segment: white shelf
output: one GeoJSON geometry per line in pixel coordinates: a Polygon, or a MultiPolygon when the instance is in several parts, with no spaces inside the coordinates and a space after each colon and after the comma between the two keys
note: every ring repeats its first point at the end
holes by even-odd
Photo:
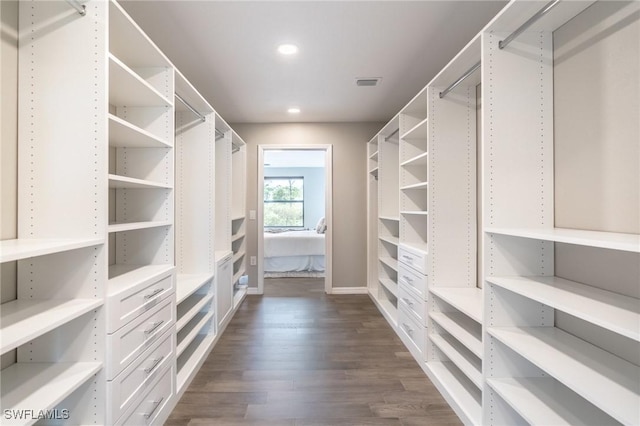
{"type": "Polygon", "coordinates": [[[135,285],[153,282],[157,281],[173,272],[174,266],[169,264],[147,265],[113,264],[109,266],[109,271],[108,294],[114,295],[135,285]]]}
{"type": "Polygon", "coordinates": [[[487,277],[488,282],[579,318],[637,341],[640,341],[640,300],[579,283],[556,277],[487,277]]]}
{"type": "Polygon", "coordinates": [[[482,290],[474,287],[430,287],[430,292],[480,324],[482,323],[483,313],[482,314],[483,309],[482,290]]]}
{"type": "Polygon", "coordinates": [[[376,297],[372,297],[372,299],[389,324],[395,329],[398,323],[398,312],[397,307],[388,300],[376,297]]]}
{"type": "Polygon", "coordinates": [[[446,362],[426,362],[427,370],[433,382],[443,395],[465,424],[482,425],[482,418],[481,393],[465,376],[460,373],[452,363],[446,362]]]}
{"type": "Polygon", "coordinates": [[[231,222],[235,221],[244,220],[246,216],[244,215],[236,215],[238,216],[234,216],[231,220],[233,221],[231,222]]]}
{"type": "Polygon", "coordinates": [[[244,273],[245,272],[243,269],[239,269],[233,276],[232,279],[232,283],[234,283],[235,284],[244,273]]]}
{"type": "Polygon", "coordinates": [[[427,216],[429,212],[425,211],[402,211],[400,212],[402,215],[419,216],[427,216]]]}
{"type": "Polygon", "coordinates": [[[172,102],[166,98],[153,87],[139,76],[126,65],[110,53],[109,58],[109,102],[115,106],[142,107],[156,106],[163,107],[167,107],[172,106],[172,102]]]}
{"type": "Polygon", "coordinates": [[[201,331],[208,321],[213,318],[213,312],[206,313],[197,313],[192,320],[177,333],[177,341],[176,356],[180,356],[185,350],[201,331]]]}
{"type": "MultiPolygon", "coordinates": [[[[101,370],[102,363],[16,363],[3,370],[2,375],[1,389],[2,409],[44,410],[53,408],[71,394],[83,384],[101,370]]],[[[35,423],[37,419],[28,419],[24,420],[16,420],[14,424],[29,425],[35,423]]],[[[12,424],[5,418],[2,424],[12,424]]]]}
{"type": "Polygon", "coordinates": [[[117,223],[108,225],[108,232],[110,233],[121,232],[159,227],[171,226],[173,222],[169,221],[150,221],[146,222],[119,223],[117,223]]]}
{"type": "Polygon", "coordinates": [[[215,274],[178,274],[176,280],[176,303],[179,304],[183,302],[188,297],[213,280],[215,274]]]}
{"type": "Polygon", "coordinates": [[[545,377],[537,378],[487,379],[488,385],[528,423],[536,425],[586,425],[600,426],[617,423],[613,419],[576,394],[553,379],[545,377]]]}
{"type": "Polygon", "coordinates": [[[96,246],[104,243],[104,239],[95,238],[87,239],[26,239],[20,238],[0,241],[0,263],[15,261],[34,257],[48,255],[78,249],[96,246]]]}
{"type": "Polygon", "coordinates": [[[185,386],[194,376],[210,351],[215,340],[215,335],[198,335],[177,359],[177,389],[179,395],[185,386]]]}
{"type": "Polygon", "coordinates": [[[401,139],[409,140],[412,139],[426,139],[428,135],[428,118],[426,118],[420,122],[401,136],[401,139]]]}
{"type": "Polygon", "coordinates": [[[459,345],[453,338],[431,333],[430,332],[429,337],[433,344],[437,347],[448,357],[451,362],[457,366],[459,370],[467,376],[471,382],[481,390],[483,385],[483,380],[481,368],[481,361],[471,353],[465,354],[465,349],[458,347],[459,345]]]}
{"type": "Polygon", "coordinates": [[[579,245],[632,252],[636,253],[640,253],[640,235],[636,234],[630,234],[606,232],[580,230],[559,228],[543,229],[515,228],[487,228],[484,230],[488,233],[519,237],[579,245]]]}
{"type": "Polygon", "coordinates": [[[397,216],[379,216],[379,218],[380,220],[389,221],[399,222],[400,218],[397,216]]]}
{"type": "Polygon", "coordinates": [[[379,260],[382,263],[386,265],[395,271],[398,271],[398,262],[397,260],[390,257],[380,257],[379,260]]]}
{"type": "Polygon", "coordinates": [[[247,287],[239,289],[238,290],[234,292],[233,299],[233,307],[236,308],[242,301],[246,295],[248,291],[247,287]]]}
{"type": "Polygon", "coordinates": [[[61,299],[25,300],[17,299],[1,305],[0,316],[0,354],[16,348],[50,331],[99,307],[103,304],[102,299],[75,299],[65,300],[61,299]]]}
{"type": "Polygon", "coordinates": [[[397,284],[393,281],[387,278],[379,278],[379,281],[383,287],[387,289],[394,297],[397,297],[397,284]]]}
{"type": "Polygon", "coordinates": [[[377,150],[369,156],[369,159],[374,160],[374,161],[378,159],[379,150],[378,152],[377,150]]]}
{"type": "Polygon", "coordinates": [[[210,306],[214,296],[213,294],[207,294],[200,297],[192,296],[177,306],[177,311],[176,332],[180,332],[190,320],[194,318],[208,303],[210,306]]]}
{"type": "Polygon", "coordinates": [[[243,232],[241,233],[237,233],[233,235],[232,236],[232,242],[238,241],[239,240],[245,237],[247,235],[243,232]]]}
{"type": "Polygon", "coordinates": [[[113,174],[109,174],[109,188],[116,189],[171,189],[172,185],[163,184],[163,183],[128,177],[113,174]]]}
{"type": "Polygon", "coordinates": [[[640,368],[608,352],[554,327],[515,327],[513,328],[489,328],[488,333],[550,375],[619,421],[625,424],[637,424],[640,420],[640,368]]]}
{"type": "Polygon", "coordinates": [[[427,166],[428,164],[428,152],[424,152],[411,158],[405,161],[400,164],[401,167],[414,166],[420,166],[418,167],[427,166]]]}
{"type": "Polygon", "coordinates": [[[413,184],[400,187],[401,190],[417,190],[428,189],[428,182],[421,182],[419,183],[413,184]]]}
{"type": "Polygon", "coordinates": [[[233,257],[232,262],[235,263],[241,259],[245,256],[245,252],[243,251],[239,251],[241,252],[234,253],[233,257]]]}
{"type": "Polygon", "coordinates": [[[109,146],[114,147],[145,148],[171,148],[170,143],[159,138],[151,133],[132,124],[112,114],[109,114],[109,146]]]}
{"type": "Polygon", "coordinates": [[[399,239],[398,237],[388,236],[379,236],[379,239],[390,244],[398,246],[399,244],[399,239]]]}
{"type": "Polygon", "coordinates": [[[453,312],[432,312],[430,315],[431,319],[455,338],[481,360],[483,356],[483,349],[481,337],[471,330],[477,329],[481,334],[481,327],[477,322],[471,319],[465,314],[453,312]]]}

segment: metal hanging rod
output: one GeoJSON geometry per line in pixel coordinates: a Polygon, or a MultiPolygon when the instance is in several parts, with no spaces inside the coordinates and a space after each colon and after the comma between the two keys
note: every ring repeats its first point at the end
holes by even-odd
{"type": "Polygon", "coordinates": [[[81,16],[85,16],[86,14],[86,6],[82,4],[77,0],[66,0],[68,4],[70,4],[81,16]]]}
{"type": "Polygon", "coordinates": [[[393,132],[387,136],[386,136],[384,140],[386,141],[390,139],[396,134],[399,132],[399,128],[397,129],[393,132]]]}
{"type": "Polygon", "coordinates": [[[453,83],[444,90],[443,91],[439,93],[439,98],[443,98],[451,91],[472,74],[481,66],[481,62],[478,62],[453,83]]]}
{"type": "Polygon", "coordinates": [[[215,133],[216,135],[215,139],[216,141],[224,138],[224,136],[225,136],[223,132],[217,129],[215,129],[215,133]]]}
{"type": "Polygon", "coordinates": [[[554,7],[561,1],[559,0],[553,0],[548,3],[541,9],[524,23],[506,38],[498,43],[499,49],[503,49],[512,41],[517,37],[535,22],[550,11],[554,7]]]}
{"type": "Polygon", "coordinates": [[[202,122],[206,122],[206,117],[201,114],[193,107],[187,102],[177,93],[175,93],[175,95],[176,99],[180,101],[182,103],[193,113],[198,117],[199,117],[202,122]]]}

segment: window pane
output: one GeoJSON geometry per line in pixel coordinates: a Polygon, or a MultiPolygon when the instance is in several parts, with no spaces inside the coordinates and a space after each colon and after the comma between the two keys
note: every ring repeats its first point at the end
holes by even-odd
{"type": "Polygon", "coordinates": [[[264,227],[300,227],[304,226],[303,217],[303,202],[265,202],[264,207],[264,227]]]}
{"type": "Polygon", "coordinates": [[[303,190],[303,178],[265,178],[264,187],[264,201],[303,201],[304,197],[303,190]]]}

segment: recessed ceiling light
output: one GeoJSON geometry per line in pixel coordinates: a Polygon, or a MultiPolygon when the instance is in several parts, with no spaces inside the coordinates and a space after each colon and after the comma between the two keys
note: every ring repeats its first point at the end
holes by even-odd
{"type": "Polygon", "coordinates": [[[291,114],[296,114],[300,113],[300,109],[296,107],[292,107],[287,110],[287,112],[291,114]]]}
{"type": "Polygon", "coordinates": [[[279,48],[277,49],[280,54],[287,55],[292,55],[298,52],[298,48],[296,45],[290,44],[283,44],[277,47],[279,48]]]}

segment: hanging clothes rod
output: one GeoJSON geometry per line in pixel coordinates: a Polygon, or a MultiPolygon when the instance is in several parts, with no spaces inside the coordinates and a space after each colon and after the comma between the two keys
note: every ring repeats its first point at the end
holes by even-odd
{"type": "Polygon", "coordinates": [[[476,71],[481,65],[481,62],[478,62],[453,83],[449,86],[443,91],[439,93],[439,98],[443,98],[452,90],[456,87],[463,81],[476,71]]]}
{"type": "Polygon", "coordinates": [[[561,1],[559,0],[553,0],[548,3],[541,9],[524,23],[506,38],[498,43],[499,49],[503,49],[512,41],[517,37],[535,22],[546,14],[561,1]]]}
{"type": "Polygon", "coordinates": [[[78,0],[66,0],[68,4],[70,4],[81,16],[85,16],[86,14],[86,6],[82,4],[80,4],[78,0]]]}
{"type": "Polygon", "coordinates": [[[198,117],[199,117],[202,122],[206,121],[206,118],[201,114],[193,107],[180,96],[179,94],[175,93],[175,98],[185,105],[188,109],[198,117]]]}
{"type": "Polygon", "coordinates": [[[215,133],[216,135],[215,139],[216,141],[221,139],[224,138],[224,133],[221,131],[217,129],[215,129],[215,133]]]}
{"type": "Polygon", "coordinates": [[[386,141],[390,139],[396,134],[399,132],[399,128],[397,129],[393,132],[387,136],[386,136],[384,140],[386,141]]]}

